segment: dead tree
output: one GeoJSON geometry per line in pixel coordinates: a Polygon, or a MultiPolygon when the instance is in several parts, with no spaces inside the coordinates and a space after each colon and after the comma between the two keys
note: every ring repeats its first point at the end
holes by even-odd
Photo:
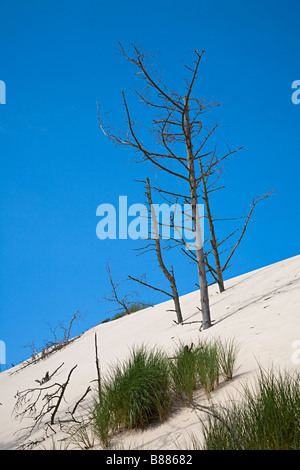
{"type": "Polygon", "coordinates": [[[37,362],[45,359],[49,356],[60,350],[68,345],[78,339],[81,335],[76,336],[71,339],[71,332],[74,322],[82,318],[82,316],[78,310],[72,316],[70,321],[66,325],[61,322],[56,327],[52,327],[49,323],[46,322],[54,338],[50,339],[44,340],[43,346],[38,349],[33,341],[30,345],[26,345],[25,348],[30,348],[32,352],[31,358],[21,364],[19,368],[18,368],[9,374],[13,375],[17,373],[21,370],[37,362]],[[56,332],[60,330],[60,334],[56,332]]]}
{"type": "MultiPolygon", "coordinates": [[[[138,48],[133,46],[134,56],[129,56],[121,45],[121,50],[126,59],[136,67],[138,76],[145,82],[146,86],[142,92],[135,90],[142,103],[159,112],[160,116],[151,121],[159,146],[148,148],[137,134],[135,123],[132,118],[124,91],[122,92],[123,100],[127,118],[128,132],[125,136],[115,134],[104,128],[98,109],[99,124],[105,135],[112,139],[116,143],[131,147],[142,155],[142,160],[150,162],[159,169],[176,178],[177,182],[182,181],[189,184],[189,195],[184,195],[177,188],[173,191],[160,191],[170,196],[181,198],[192,205],[193,220],[196,242],[196,250],[190,251],[185,244],[184,250],[197,264],[201,297],[202,316],[209,318],[209,312],[206,275],[204,265],[207,271],[218,284],[220,292],[224,290],[223,272],[230,266],[229,262],[243,238],[257,203],[268,197],[271,192],[255,197],[247,215],[230,219],[215,219],[211,205],[211,195],[216,191],[224,187],[215,187],[222,173],[220,166],[227,158],[239,152],[243,148],[231,149],[228,145],[223,155],[218,155],[215,146],[211,149],[206,149],[218,126],[217,122],[212,127],[204,125],[203,114],[219,105],[214,103],[208,103],[193,96],[194,86],[198,73],[200,62],[204,52],[195,51],[196,59],[193,67],[186,67],[191,73],[191,77],[187,83],[185,93],[180,94],[176,91],[170,91],[161,80],[154,76],[152,69],[148,62],[149,57],[138,48]],[[205,240],[210,246],[204,251],[203,247],[204,241],[197,219],[196,205],[199,199],[204,202],[209,229],[210,237],[205,240]],[[243,226],[233,231],[222,240],[217,238],[216,221],[221,220],[234,220],[245,219],[243,226]],[[229,248],[223,250],[225,242],[240,231],[240,235],[235,243],[229,248]],[[229,256],[222,262],[221,255],[229,250],[229,256]],[[186,156],[179,145],[184,143],[186,156]],[[213,262],[208,259],[213,256],[213,262]]],[[[209,320],[204,322],[204,326],[211,324],[209,320]]]]}
{"type": "MultiPolygon", "coordinates": [[[[157,219],[154,208],[152,199],[150,181],[148,177],[146,180],[146,193],[151,215],[151,226],[149,239],[154,239],[154,244],[158,263],[164,275],[169,282],[172,294],[167,293],[146,283],[140,279],[132,278],[134,277],[129,276],[129,279],[133,280],[151,288],[165,293],[173,299],[178,324],[182,324],[183,321],[180,303],[174,272],[173,266],[168,270],[163,260],[162,251],[157,219]]],[[[150,248],[148,244],[146,248],[150,248]]]]}
{"type": "MultiPolygon", "coordinates": [[[[129,280],[128,279],[116,281],[113,278],[111,271],[111,267],[109,261],[108,261],[106,265],[106,270],[112,290],[109,295],[106,295],[103,299],[103,301],[107,301],[119,305],[115,310],[120,312],[122,314],[124,313],[128,315],[133,312],[135,307],[139,307],[136,310],[151,306],[149,304],[132,300],[132,296],[137,294],[133,291],[127,292],[123,296],[120,292],[120,287],[129,280]]],[[[106,321],[110,321],[107,318],[106,321]]],[[[119,315],[117,313],[116,317],[119,315]]]]}
{"type": "Polygon", "coordinates": [[[207,282],[205,260],[203,249],[203,235],[200,229],[199,218],[197,214],[198,206],[198,180],[195,173],[195,163],[199,157],[198,152],[193,150],[193,144],[202,128],[202,123],[199,119],[200,114],[210,105],[206,105],[203,100],[192,99],[192,91],[197,75],[200,62],[204,51],[200,54],[196,50],[196,61],[193,69],[188,69],[193,73],[183,96],[175,91],[170,92],[161,82],[152,75],[150,67],[146,63],[146,56],[134,45],[135,57],[129,57],[121,46],[124,56],[137,68],[139,76],[145,81],[147,91],[154,92],[155,97],[150,97],[146,94],[135,91],[143,103],[157,110],[163,114],[162,118],[153,120],[153,128],[156,133],[159,147],[151,149],[146,146],[138,135],[135,129],[135,124],[132,118],[124,91],[121,91],[127,119],[128,131],[125,135],[115,133],[104,127],[98,105],[98,118],[99,124],[104,134],[117,144],[130,147],[141,155],[143,161],[150,162],[158,169],[179,180],[184,181],[189,190],[189,196],[192,208],[193,229],[195,238],[195,247],[200,289],[200,297],[203,325],[203,329],[209,328],[211,324],[207,282]],[[176,147],[184,147],[180,151],[179,155],[176,147]],[[190,112],[194,113],[191,119],[190,112]],[[178,165],[178,169],[173,167],[178,165]]]}
{"type": "Polygon", "coordinates": [[[104,297],[104,301],[107,301],[115,303],[120,306],[117,310],[121,310],[126,312],[126,314],[130,314],[130,306],[132,302],[131,300],[130,302],[130,297],[131,293],[126,293],[126,294],[122,296],[119,292],[119,288],[125,281],[123,280],[118,282],[114,281],[112,276],[110,263],[108,261],[106,265],[106,270],[112,290],[110,295],[104,297]]]}
{"type": "Polygon", "coordinates": [[[78,322],[79,319],[82,319],[82,316],[78,310],[72,316],[70,322],[65,326],[61,321],[56,327],[52,327],[49,323],[46,322],[53,336],[53,339],[44,341],[43,351],[45,351],[45,355],[43,355],[43,358],[48,354],[55,352],[63,348],[67,345],[76,338],[71,339],[71,332],[74,322],[78,322]],[[60,333],[60,337],[57,331],[57,329],[60,333]]]}
{"type": "Polygon", "coordinates": [[[95,359],[97,375],[98,393],[99,398],[101,401],[102,395],[102,388],[101,373],[99,359],[98,353],[97,334],[95,333],[94,341],[95,347],[95,359]]]}

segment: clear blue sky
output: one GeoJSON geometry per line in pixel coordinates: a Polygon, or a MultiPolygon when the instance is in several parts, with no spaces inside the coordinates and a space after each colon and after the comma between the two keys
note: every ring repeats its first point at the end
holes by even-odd
{"type": "MultiPolygon", "coordinates": [[[[243,146],[248,150],[225,165],[224,181],[226,188],[216,206],[217,213],[235,216],[243,214],[254,196],[273,189],[276,194],[261,204],[231,267],[226,273],[226,279],[299,254],[299,194],[300,106],[291,103],[292,81],[300,79],[299,54],[299,1],[251,1],[156,0],[148,1],[44,0],[0,0],[0,79],[6,83],[6,105],[0,105],[0,218],[0,339],[6,343],[7,366],[25,359],[30,352],[23,347],[34,341],[38,348],[51,335],[46,322],[54,326],[69,319],[78,309],[85,317],[74,330],[74,334],[93,326],[111,314],[112,305],[99,302],[110,290],[105,270],[106,260],[111,260],[113,273],[116,279],[147,272],[148,280],[167,287],[153,256],[137,257],[133,249],[138,245],[130,240],[99,240],[96,236],[96,207],[102,203],[116,203],[119,195],[127,195],[129,203],[143,202],[143,188],[132,180],[146,177],[148,169],[141,165],[128,164],[134,155],[124,149],[114,147],[98,129],[96,99],[109,111],[106,122],[121,127],[123,115],[120,90],[128,92],[137,83],[133,68],[118,53],[118,40],[126,46],[134,43],[157,56],[157,68],[171,89],[184,86],[185,68],[193,59],[193,51],[206,49],[198,85],[201,95],[224,104],[217,113],[225,138],[235,146],[243,146]]],[[[175,264],[180,294],[195,290],[196,273],[185,257],[178,254],[175,264]]],[[[137,300],[155,303],[167,300],[163,295],[142,289],[137,300]]]]}

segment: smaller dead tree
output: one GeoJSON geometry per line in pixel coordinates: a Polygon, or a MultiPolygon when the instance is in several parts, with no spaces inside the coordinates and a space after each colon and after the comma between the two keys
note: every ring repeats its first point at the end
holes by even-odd
{"type": "MultiPolygon", "coordinates": [[[[151,215],[151,230],[154,230],[150,234],[150,239],[154,239],[153,243],[155,247],[156,255],[158,263],[164,275],[169,282],[172,294],[166,292],[152,286],[139,279],[134,278],[129,275],[129,279],[133,280],[153,289],[165,293],[173,299],[178,324],[182,324],[183,320],[180,303],[174,272],[173,266],[168,270],[163,260],[160,238],[157,219],[154,208],[152,198],[150,182],[149,177],[146,180],[146,193],[151,215]]],[[[149,248],[149,245],[146,246],[149,248]]]]}
{"type": "Polygon", "coordinates": [[[130,306],[132,302],[130,299],[131,293],[126,293],[126,294],[122,296],[119,291],[120,286],[126,282],[126,280],[119,281],[117,282],[113,280],[111,272],[111,267],[109,262],[107,262],[106,266],[106,270],[112,290],[110,295],[104,297],[104,301],[107,301],[112,302],[120,306],[116,309],[119,310],[124,311],[127,313],[125,314],[130,314],[130,306]]]}
{"type": "Polygon", "coordinates": [[[71,340],[71,332],[74,322],[76,322],[83,317],[78,310],[72,316],[68,324],[65,325],[64,323],[60,322],[57,326],[53,328],[48,322],[47,324],[54,338],[50,340],[45,340],[44,343],[43,349],[53,352],[62,348],[68,344],[71,340]]]}
{"type": "Polygon", "coordinates": [[[40,361],[44,360],[51,355],[65,347],[80,337],[80,335],[71,338],[71,331],[75,321],[77,321],[83,317],[78,310],[72,316],[70,322],[65,324],[65,323],[60,322],[56,327],[52,327],[48,322],[47,324],[52,334],[52,338],[50,339],[44,340],[42,347],[38,348],[36,347],[34,341],[30,345],[26,345],[25,348],[30,348],[31,352],[31,358],[21,363],[19,368],[17,368],[10,373],[10,375],[14,375],[18,373],[25,368],[30,366],[40,361]]]}
{"type": "MultiPolygon", "coordinates": [[[[31,357],[32,361],[36,362],[42,359],[44,359],[49,355],[63,348],[76,339],[77,338],[71,338],[71,331],[75,322],[76,322],[83,317],[78,310],[72,316],[69,322],[65,324],[61,322],[55,327],[46,322],[52,335],[51,339],[44,340],[42,348],[37,349],[34,342],[30,345],[25,346],[25,348],[30,348],[32,352],[31,357]]],[[[30,365],[30,363],[27,364],[30,365]]]]}
{"type": "MultiPolygon", "coordinates": [[[[121,286],[128,281],[128,279],[117,281],[114,280],[112,275],[110,263],[108,261],[106,265],[106,270],[109,280],[111,287],[111,293],[103,298],[103,301],[111,302],[120,306],[113,310],[119,312],[113,319],[117,318],[124,314],[128,315],[136,311],[149,306],[151,305],[145,303],[139,302],[132,300],[133,295],[136,295],[136,292],[131,291],[121,295],[120,290],[121,286]]],[[[108,321],[108,319],[105,320],[108,321]]]]}
{"type": "Polygon", "coordinates": [[[172,297],[174,302],[175,310],[177,317],[177,321],[180,325],[183,321],[178,292],[176,283],[175,279],[173,266],[172,265],[169,272],[163,261],[159,233],[155,211],[153,205],[150,182],[149,178],[147,178],[147,196],[148,202],[151,212],[151,220],[154,232],[155,244],[156,254],[159,265],[163,273],[169,282],[172,293],[172,297]]]}

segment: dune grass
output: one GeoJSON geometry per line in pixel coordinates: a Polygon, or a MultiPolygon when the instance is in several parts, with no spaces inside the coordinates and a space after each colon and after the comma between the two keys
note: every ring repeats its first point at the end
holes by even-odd
{"type": "Polygon", "coordinates": [[[171,407],[171,393],[168,358],[161,352],[156,350],[147,351],[145,347],[141,347],[132,351],[129,359],[122,364],[117,365],[111,369],[109,376],[103,385],[101,393],[101,397],[96,403],[94,411],[94,425],[96,433],[105,447],[109,444],[110,436],[118,429],[144,428],[149,425],[151,421],[158,420],[161,422],[169,415],[171,407]]]}
{"type": "MultiPolygon", "coordinates": [[[[126,361],[111,368],[93,409],[93,430],[103,446],[107,448],[116,432],[136,428],[144,429],[153,421],[162,422],[170,416],[174,405],[185,404],[186,397],[192,400],[195,389],[203,388],[209,400],[213,391],[221,381],[232,379],[235,372],[238,348],[234,341],[222,342],[218,340],[202,341],[195,345],[180,344],[170,359],[163,351],[153,349],[147,350],[144,346],[133,350],[126,361]]],[[[213,407],[203,424],[203,440],[200,446],[204,450],[279,450],[283,449],[300,450],[300,374],[277,373],[261,371],[252,388],[246,386],[239,402],[233,399],[229,407],[213,407]]],[[[200,445],[195,438],[192,444],[197,449],[200,445]]]]}
{"type": "Polygon", "coordinates": [[[200,386],[204,389],[208,399],[212,398],[211,397],[211,393],[216,387],[219,383],[220,379],[220,369],[219,346],[219,341],[207,341],[199,343],[197,350],[197,365],[199,381],[200,386]]]}
{"type": "Polygon", "coordinates": [[[172,380],[173,388],[176,397],[180,399],[184,398],[186,396],[191,399],[192,399],[194,391],[197,385],[197,358],[196,351],[193,347],[193,345],[188,346],[184,344],[180,344],[175,353],[171,361],[169,366],[172,380]]]}
{"type": "Polygon", "coordinates": [[[237,357],[240,347],[238,343],[233,339],[223,341],[218,340],[218,353],[220,369],[224,379],[227,380],[232,380],[234,373],[236,373],[238,369],[237,362],[237,357]]]}
{"type": "Polygon", "coordinates": [[[210,417],[207,425],[204,426],[204,435],[205,441],[204,450],[240,450],[242,445],[245,450],[300,450],[300,388],[299,384],[300,374],[265,372],[261,370],[255,388],[245,387],[242,403],[233,402],[229,408],[219,411],[222,420],[210,417]]]}
{"type": "Polygon", "coordinates": [[[155,349],[148,350],[143,346],[132,350],[128,359],[122,363],[111,367],[106,379],[102,384],[92,412],[94,432],[104,447],[108,447],[114,434],[119,430],[125,430],[137,428],[143,429],[155,420],[162,422],[171,414],[173,404],[182,405],[185,398],[192,399],[195,388],[202,387],[210,399],[211,393],[218,384],[222,375],[232,376],[236,358],[232,344],[229,348],[218,341],[202,341],[195,346],[181,343],[170,358],[163,351],[155,349]]]}
{"type": "Polygon", "coordinates": [[[93,432],[98,439],[101,444],[105,448],[109,447],[111,440],[112,435],[115,430],[113,423],[110,407],[108,400],[105,395],[105,392],[102,390],[99,394],[99,398],[95,400],[94,405],[91,412],[92,420],[92,428],[93,432]]]}
{"type": "Polygon", "coordinates": [[[199,340],[197,345],[192,344],[190,345],[180,344],[176,351],[170,366],[174,392],[178,398],[182,398],[186,397],[192,400],[195,388],[203,388],[209,400],[211,396],[211,393],[218,385],[221,379],[230,380],[235,372],[238,348],[233,340],[223,343],[219,340],[199,340]]]}

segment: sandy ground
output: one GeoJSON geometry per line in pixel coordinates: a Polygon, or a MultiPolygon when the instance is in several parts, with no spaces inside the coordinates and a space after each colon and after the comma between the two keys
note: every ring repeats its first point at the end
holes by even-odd
{"type": "MultiPolygon", "coordinates": [[[[240,346],[238,357],[239,370],[233,380],[220,386],[215,392],[212,399],[213,403],[227,404],[233,396],[237,397],[245,384],[254,381],[260,366],[267,368],[296,369],[300,367],[300,255],[225,281],[225,292],[220,294],[216,286],[210,286],[210,297],[212,328],[199,332],[199,323],[188,323],[202,320],[199,311],[199,291],[180,297],[185,325],[175,325],[175,313],[168,310],[173,308],[171,300],[112,322],[100,324],[87,331],[63,349],[35,363],[27,364],[23,363],[0,374],[0,449],[15,449],[27,442],[35,442],[46,436],[42,422],[24,442],[24,437],[27,432],[24,428],[34,425],[33,417],[20,420],[15,419],[16,392],[40,386],[36,381],[44,377],[47,371],[50,375],[59,367],[57,372],[45,386],[65,382],[71,369],[75,366],[56,417],[63,420],[85,392],[88,386],[95,387],[96,372],[94,339],[97,332],[101,371],[104,376],[110,365],[127,357],[132,347],[142,344],[161,347],[171,354],[180,341],[196,342],[199,337],[211,337],[223,339],[235,339],[240,346]]],[[[115,445],[120,448],[143,449],[191,449],[191,434],[201,441],[201,425],[197,413],[191,408],[178,409],[164,424],[156,424],[144,431],[136,431],[116,436],[115,445]]],[[[60,441],[66,437],[54,424],[53,429],[58,432],[52,436],[49,427],[47,438],[36,446],[40,449],[52,449],[55,441],[56,448],[65,448],[67,441],[60,441]]],[[[76,412],[78,417],[81,409],[88,408],[94,396],[91,390],[76,412]]],[[[199,392],[196,398],[205,405],[206,400],[199,392]]],[[[68,448],[74,448],[73,442],[68,448]]]]}

